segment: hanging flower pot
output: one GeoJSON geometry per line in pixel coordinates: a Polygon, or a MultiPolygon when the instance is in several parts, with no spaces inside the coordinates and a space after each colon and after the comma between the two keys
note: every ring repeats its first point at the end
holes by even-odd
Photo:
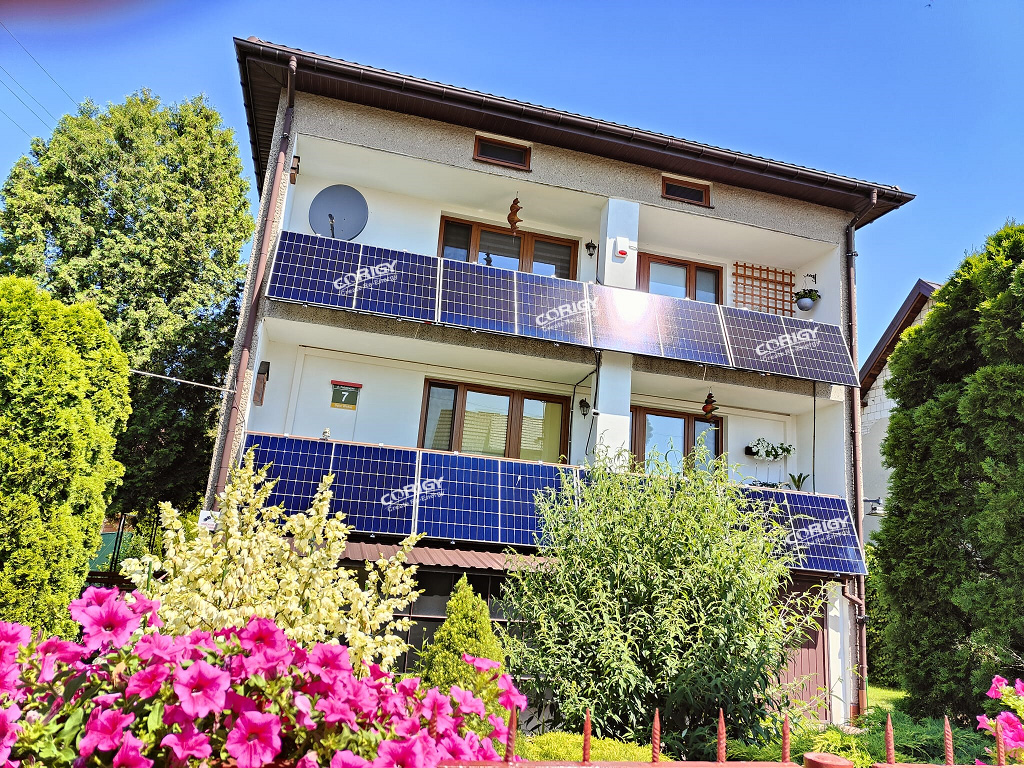
{"type": "Polygon", "coordinates": [[[794,293],[794,297],[798,309],[802,311],[809,311],[821,297],[820,293],[817,289],[811,288],[805,288],[794,293]]]}

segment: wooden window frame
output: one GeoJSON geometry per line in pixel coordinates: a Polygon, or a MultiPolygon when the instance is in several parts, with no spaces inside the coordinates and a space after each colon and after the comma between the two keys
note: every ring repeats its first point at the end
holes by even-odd
{"type": "Polygon", "coordinates": [[[712,208],[711,195],[711,185],[667,176],[662,176],[662,187],[661,194],[662,198],[694,205],[701,207],[712,208]],[[704,195],[704,202],[698,202],[685,198],[669,194],[667,187],[671,184],[701,191],[704,195]]]}
{"type": "Polygon", "coordinates": [[[655,263],[668,264],[674,266],[685,266],[687,270],[687,297],[693,300],[696,294],[696,269],[715,270],[718,274],[718,294],[715,304],[724,304],[724,266],[691,261],[677,258],[641,252],[638,256],[637,288],[640,290],[650,293],[650,264],[655,263]]]}
{"type": "Polygon", "coordinates": [[[722,455],[724,451],[723,429],[724,421],[722,417],[716,416],[707,416],[690,412],[640,406],[631,406],[631,451],[640,466],[644,466],[646,459],[646,415],[653,415],[684,419],[684,443],[683,454],[688,455],[693,449],[695,442],[695,426],[697,422],[709,423],[719,430],[718,446],[719,450],[715,457],[722,455]]]}
{"type": "Polygon", "coordinates": [[[479,162],[530,172],[531,168],[531,159],[532,149],[531,145],[520,144],[505,140],[497,139],[486,136],[476,135],[474,143],[473,160],[479,162]],[[480,151],[480,146],[482,142],[516,149],[524,151],[525,160],[524,164],[503,161],[483,156],[480,151]]]}
{"type": "MultiPolygon", "coordinates": [[[[532,273],[534,258],[534,243],[539,241],[568,246],[571,250],[569,279],[576,280],[577,275],[579,242],[576,240],[546,235],[521,230],[515,235],[521,238],[519,265],[518,272],[532,273]]],[[[438,258],[444,258],[444,239],[445,225],[449,222],[472,226],[469,251],[467,259],[468,263],[477,263],[479,254],[480,232],[487,231],[512,236],[511,228],[476,221],[448,216],[441,216],[438,244],[438,258]]]]}
{"type": "Polygon", "coordinates": [[[425,447],[427,409],[431,385],[456,389],[451,452],[461,452],[467,395],[469,391],[481,393],[509,396],[509,410],[504,458],[520,460],[524,403],[527,398],[560,404],[562,408],[562,419],[559,446],[559,464],[567,464],[571,407],[570,398],[565,396],[440,379],[427,378],[425,382],[421,410],[419,433],[417,444],[420,449],[433,450],[425,447]]]}

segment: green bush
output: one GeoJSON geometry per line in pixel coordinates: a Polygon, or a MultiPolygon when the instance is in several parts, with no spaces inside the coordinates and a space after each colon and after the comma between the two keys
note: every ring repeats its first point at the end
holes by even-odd
{"type": "MultiPolygon", "coordinates": [[[[471,665],[462,660],[463,654],[498,662],[504,666],[505,653],[494,632],[486,602],[476,594],[464,574],[454,588],[446,607],[446,618],[431,640],[421,651],[414,671],[422,680],[426,687],[437,687],[447,693],[453,684],[473,692],[486,702],[488,713],[501,715],[505,711],[496,703],[500,691],[491,680],[493,673],[477,673],[471,665]]],[[[469,726],[486,736],[494,729],[471,715],[469,726]]]]}
{"type": "Polygon", "coordinates": [[[887,630],[893,621],[892,610],[880,585],[882,575],[878,566],[873,544],[868,544],[865,548],[868,575],[866,579],[866,599],[868,622],[866,627],[869,668],[869,679],[872,686],[899,687],[900,677],[896,654],[886,636],[887,630]]]}
{"type": "Polygon", "coordinates": [[[538,497],[538,514],[542,531],[538,558],[522,560],[509,573],[501,603],[510,627],[507,643],[513,670],[537,708],[548,707],[555,727],[579,732],[587,709],[592,709],[595,735],[637,741],[649,739],[654,710],[660,707],[663,741],[672,752],[696,759],[712,752],[719,707],[736,735],[764,734],[769,714],[783,705],[777,683],[793,649],[801,645],[820,607],[820,594],[812,593],[780,601],[791,582],[792,557],[780,554],[785,531],[730,480],[728,464],[710,458],[702,444],[677,473],[655,456],[649,462],[648,474],[622,471],[628,456],[603,456],[588,470],[587,481],[577,489],[568,481],[559,493],[538,497]]]}
{"type": "Polygon", "coordinates": [[[123,469],[113,456],[116,436],[124,430],[129,411],[127,360],[95,306],[80,304],[66,306],[35,286],[32,280],[0,277],[0,620],[21,622],[46,633],[70,635],[79,631],[67,613],[68,603],[82,592],[90,558],[98,549],[105,510],[123,469]]]}
{"type": "MultiPolygon", "coordinates": [[[[519,736],[516,741],[516,754],[524,760],[537,761],[580,761],[582,757],[583,735],[556,731],[533,736],[519,736]]],[[[651,762],[651,745],[642,746],[609,738],[593,738],[591,742],[591,760],[613,762],[651,762]]],[[[668,760],[672,757],[663,754],[661,759],[668,760]]]]}

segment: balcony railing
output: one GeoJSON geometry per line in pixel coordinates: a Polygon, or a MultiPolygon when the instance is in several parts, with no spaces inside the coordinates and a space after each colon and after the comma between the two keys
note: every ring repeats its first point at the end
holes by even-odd
{"type": "MultiPolygon", "coordinates": [[[[540,492],[560,489],[566,481],[578,486],[586,471],[578,467],[406,448],[248,432],[244,446],[254,449],[257,465],[273,464],[269,475],[278,481],[268,502],[292,512],[307,510],[324,475],[334,473],[332,510],[360,533],[405,536],[415,532],[434,539],[504,545],[533,546],[539,533],[535,496],[540,492]]],[[[744,488],[749,498],[772,505],[775,518],[789,530],[785,543],[801,557],[801,569],[832,574],[866,573],[847,501],[839,497],[765,488],[744,488]]]]}
{"type": "Polygon", "coordinates": [[[282,232],[267,293],[273,299],[461,327],[484,332],[521,336],[556,342],[852,386],[859,382],[843,334],[838,326],[731,307],[532,274],[390,250],[323,237],[282,232]]]}

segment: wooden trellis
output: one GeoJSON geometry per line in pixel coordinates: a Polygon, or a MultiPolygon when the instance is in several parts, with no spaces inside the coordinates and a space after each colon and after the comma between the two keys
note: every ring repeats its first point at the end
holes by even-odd
{"type": "Polygon", "coordinates": [[[795,277],[793,272],[762,265],[736,262],[734,266],[733,279],[733,306],[779,315],[794,316],[794,298],[795,277]]]}

